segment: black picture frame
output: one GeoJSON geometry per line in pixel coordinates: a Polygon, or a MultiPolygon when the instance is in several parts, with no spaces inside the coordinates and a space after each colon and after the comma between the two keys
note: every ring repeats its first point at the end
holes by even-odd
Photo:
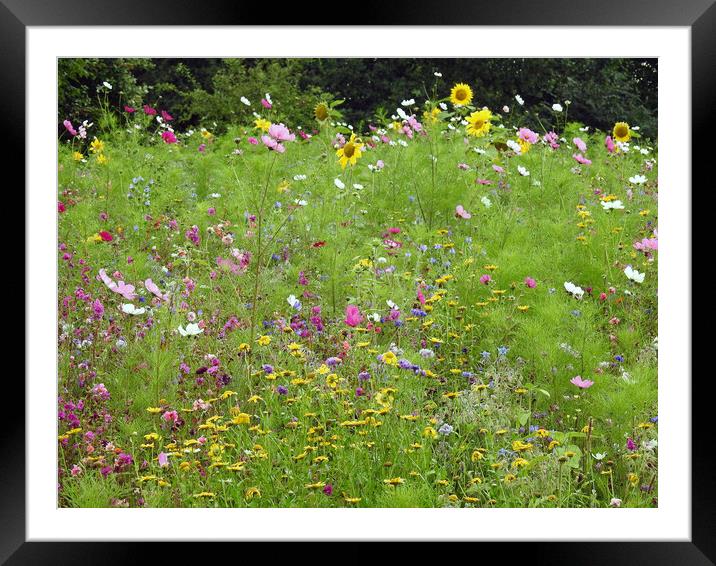
{"type": "MultiPolygon", "coordinates": [[[[325,12],[333,21],[328,24],[377,25],[482,25],[486,26],[523,25],[578,26],[683,26],[691,28],[692,149],[692,179],[710,179],[713,141],[708,138],[716,103],[716,8],[713,0],[584,0],[578,3],[567,0],[538,1],[514,0],[508,3],[446,0],[434,4],[412,1],[391,3],[363,2],[353,15],[342,14],[331,4],[321,8],[300,3],[267,12],[265,6],[222,0],[198,2],[158,0],[111,2],[98,0],[0,0],[0,67],[2,74],[0,117],[3,133],[14,132],[15,156],[25,129],[25,67],[25,35],[27,26],[104,25],[255,25],[270,24],[317,25],[315,14],[325,12]]],[[[574,542],[489,543],[501,554],[511,545],[518,546],[518,555],[533,563],[566,564],[712,564],[716,562],[716,477],[711,466],[713,382],[708,372],[698,376],[668,376],[692,385],[692,536],[690,542],[574,542]]],[[[9,396],[15,400],[19,413],[0,429],[3,446],[0,517],[0,562],[10,564],[89,564],[126,561],[129,556],[149,558],[145,543],[113,543],[26,542],[24,408],[25,386],[17,377],[5,381],[9,396]],[[124,548],[119,552],[111,552],[119,544],[124,548]]],[[[174,541],[172,555],[190,558],[185,544],[178,552],[174,541]]],[[[680,121],[687,117],[682,109],[669,109],[680,121]]],[[[31,214],[32,203],[25,202],[25,214],[31,214]]],[[[684,194],[690,190],[695,197],[692,187],[679,187],[684,194]]],[[[702,188],[711,189],[711,180],[702,188]]]]}

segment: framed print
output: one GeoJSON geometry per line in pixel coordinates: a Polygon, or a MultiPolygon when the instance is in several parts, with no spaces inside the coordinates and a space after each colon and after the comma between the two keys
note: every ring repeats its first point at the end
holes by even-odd
{"type": "Polygon", "coordinates": [[[525,542],[520,548],[558,564],[586,554],[590,562],[708,563],[714,561],[714,481],[708,462],[710,380],[691,377],[692,173],[707,167],[710,144],[699,140],[713,106],[714,8],[710,2],[589,4],[579,12],[558,4],[519,3],[508,14],[494,6],[446,6],[420,17],[364,6],[351,25],[314,25],[300,15],[265,27],[262,15],[218,3],[199,9],[159,2],[121,6],[68,2],[59,7],[5,0],[0,7],[6,131],[25,131],[26,285],[26,382],[9,396],[25,399],[25,416],[7,424],[2,558],[10,563],[107,559],[104,543],[158,541],[456,541],[525,542]]]}

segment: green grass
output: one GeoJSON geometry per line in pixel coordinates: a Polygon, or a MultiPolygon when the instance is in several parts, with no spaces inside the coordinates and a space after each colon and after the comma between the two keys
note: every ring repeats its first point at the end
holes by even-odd
{"type": "Polygon", "coordinates": [[[180,136],[180,145],[167,145],[144,131],[118,129],[100,134],[108,162],[103,165],[78,142],[59,144],[59,198],[68,208],[59,216],[59,308],[59,404],[84,402],[84,409],[65,409],[79,417],[79,432],[61,418],[60,505],[73,507],[128,506],[399,507],[470,506],[529,507],[605,507],[616,497],[626,506],[656,506],[656,450],[643,444],[656,438],[657,393],[656,322],[657,263],[632,247],[657,227],[657,172],[633,146],[649,144],[633,138],[630,152],[608,155],[601,135],[576,134],[586,141],[592,166],[577,166],[569,141],[555,151],[539,143],[523,156],[501,153],[490,142],[515,137],[510,129],[495,126],[488,137],[468,139],[442,122],[403,146],[379,143],[351,169],[341,170],[332,146],[335,129],[326,124],[311,140],[287,143],[284,155],[245,141],[256,133],[236,126],[223,137],[180,136]],[[102,267],[112,279],[132,283],[151,311],[136,317],[120,312],[126,300],[95,278],[102,267]],[[247,270],[239,275],[219,269],[216,257],[231,258],[232,247],[253,254],[247,270]],[[406,359],[429,372],[423,376],[376,360],[393,346],[406,359]],[[347,304],[357,305],[364,317],[377,312],[384,320],[352,329],[343,322],[347,304]],[[176,331],[191,311],[207,325],[200,336],[184,337],[176,331]],[[216,356],[228,384],[195,370],[210,365],[206,355],[216,356]],[[596,189],[621,199],[626,210],[603,211],[596,189]],[[154,301],[142,282],[149,277],[171,297],[169,303],[154,301]],[[416,316],[418,284],[432,304],[424,319],[416,316]],[[593,290],[578,301],[564,291],[566,280],[593,290]],[[398,250],[387,249],[382,238],[389,227],[400,228],[398,250]],[[643,284],[631,283],[622,272],[628,263],[647,276],[643,284]],[[388,320],[388,299],[400,306],[402,327],[388,320]],[[161,416],[176,409],[184,424],[171,428],[161,416]],[[312,307],[319,307],[324,329],[319,333],[310,320],[312,307]],[[569,382],[577,374],[596,383],[584,391],[569,382]],[[112,398],[97,400],[90,389],[103,382],[112,398]],[[342,364],[324,373],[325,360],[346,353],[342,364]],[[195,224],[202,240],[195,246],[184,235],[195,224]],[[106,309],[100,321],[91,318],[96,298],[106,309]],[[111,242],[96,242],[92,237],[103,229],[114,235],[111,242]],[[634,187],[627,178],[645,173],[648,183],[634,187]],[[120,451],[132,456],[129,466],[115,466],[120,451]],[[471,219],[455,218],[458,203],[473,214],[471,219]],[[234,235],[229,246],[207,228],[234,235]],[[286,302],[292,293],[302,301],[300,313],[286,302]],[[231,422],[238,413],[250,415],[248,425],[231,422]],[[379,173],[367,169],[380,158],[386,165],[379,173]],[[160,452],[170,454],[167,468],[157,463],[160,452]],[[140,178],[133,198],[127,196],[132,179],[140,178]],[[454,428],[448,436],[436,432],[445,422],[454,428]],[[153,179],[147,205],[141,191],[153,179]],[[254,340],[262,334],[272,338],[264,347],[254,340]],[[537,280],[534,290],[523,284],[526,276],[537,280]],[[193,408],[198,399],[209,402],[209,409],[193,408]],[[83,151],[85,162],[72,159],[75,149],[83,151]],[[366,383],[357,378],[364,369],[372,375],[366,383]],[[638,443],[635,451],[626,449],[627,437],[638,443]],[[475,178],[491,179],[493,185],[476,185],[475,178]],[[531,176],[518,175],[517,165],[527,167],[531,176]],[[493,277],[488,286],[478,281],[484,273],[493,277]],[[506,175],[494,173],[492,164],[504,166],[506,175]],[[236,327],[220,334],[232,316],[236,327]],[[267,376],[262,365],[273,365],[276,373],[267,376]],[[310,284],[298,285],[300,271],[310,284]],[[311,332],[297,335],[298,323],[311,332]],[[517,441],[532,446],[514,451],[517,441]],[[435,357],[420,357],[430,347],[435,357]]]}

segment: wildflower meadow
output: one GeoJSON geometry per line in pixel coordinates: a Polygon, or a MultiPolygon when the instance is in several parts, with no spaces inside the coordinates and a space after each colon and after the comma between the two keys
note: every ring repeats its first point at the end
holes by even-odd
{"type": "Polygon", "coordinates": [[[655,132],[643,133],[633,116],[623,115],[601,128],[570,117],[577,98],[530,105],[530,92],[503,92],[501,105],[486,106],[470,78],[446,81],[438,69],[412,79],[426,88],[383,102],[383,110],[358,123],[345,119],[351,101],[315,93],[308,120],[298,122],[281,109],[291,104],[257,83],[235,103],[233,118],[178,128],[180,112],[147,93],[119,99],[113,82],[94,76],[92,119],[58,116],[58,506],[77,507],[658,507],[657,374],[658,157],[655,132]]]}

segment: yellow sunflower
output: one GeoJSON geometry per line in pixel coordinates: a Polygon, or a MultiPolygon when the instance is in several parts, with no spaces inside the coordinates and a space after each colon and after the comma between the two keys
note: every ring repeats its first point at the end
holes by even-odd
{"type": "Polygon", "coordinates": [[[631,137],[631,132],[628,124],[624,122],[617,122],[614,126],[613,132],[613,136],[616,141],[623,142],[628,142],[631,137]]]}
{"type": "Polygon", "coordinates": [[[315,106],[314,111],[314,116],[317,120],[322,122],[329,118],[329,109],[326,103],[320,102],[315,106]]]}
{"type": "Polygon", "coordinates": [[[468,123],[466,130],[467,134],[478,137],[483,136],[490,131],[492,114],[490,110],[486,108],[473,113],[466,119],[468,123]]]}
{"type": "Polygon", "coordinates": [[[450,100],[454,105],[461,106],[469,104],[472,100],[473,96],[473,92],[469,85],[463,83],[459,83],[454,85],[451,91],[450,100]]]}
{"type": "Polygon", "coordinates": [[[357,161],[361,156],[364,145],[359,138],[356,138],[355,134],[352,134],[350,140],[342,147],[337,150],[336,154],[339,158],[340,163],[342,168],[345,169],[346,165],[350,163],[351,167],[355,165],[357,161]]]}

